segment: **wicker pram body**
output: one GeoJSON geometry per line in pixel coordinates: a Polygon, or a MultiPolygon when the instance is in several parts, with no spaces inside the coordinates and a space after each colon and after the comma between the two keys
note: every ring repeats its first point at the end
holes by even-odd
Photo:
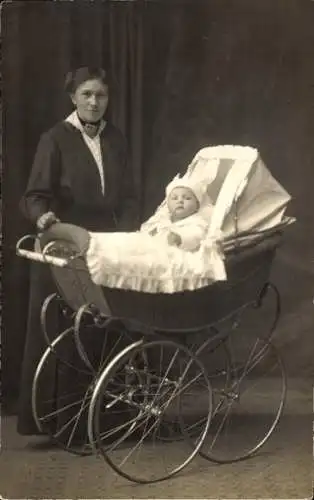
{"type": "Polygon", "coordinates": [[[52,242],[58,243],[53,253],[60,256],[64,255],[62,247],[68,244],[79,256],[64,267],[52,266],[52,272],[60,292],[72,309],[77,310],[85,304],[93,304],[101,314],[123,319],[130,325],[148,327],[161,331],[184,331],[200,329],[220,321],[255,300],[269,279],[272,263],[278,247],[282,241],[284,224],[265,232],[264,237],[260,233],[257,238],[237,245],[236,240],[226,253],[225,262],[228,279],[224,281],[217,281],[205,287],[196,290],[179,292],[171,294],[156,293],[152,294],[138,291],[111,288],[95,285],[90,277],[84,256],[89,240],[88,232],[81,228],[65,224],[56,225],[42,236],[41,243],[43,247],[52,242]]]}

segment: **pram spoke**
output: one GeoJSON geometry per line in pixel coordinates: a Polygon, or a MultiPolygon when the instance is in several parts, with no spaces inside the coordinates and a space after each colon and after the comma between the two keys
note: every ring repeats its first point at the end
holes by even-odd
{"type": "Polygon", "coordinates": [[[103,373],[97,383],[90,406],[89,421],[89,429],[90,439],[115,471],[132,481],[143,483],[159,481],[168,478],[182,470],[196,455],[207,433],[210,421],[212,408],[212,391],[206,372],[201,362],[187,349],[176,342],[162,340],[145,343],[131,349],[125,354],[117,357],[103,373]],[[119,404],[129,408],[129,418],[123,423],[117,423],[110,433],[111,443],[105,442],[109,435],[103,428],[102,419],[109,402],[113,398],[112,387],[116,387],[115,396],[119,398],[119,404]],[[170,441],[162,443],[160,438],[168,422],[176,424],[181,433],[185,433],[184,426],[192,425],[196,422],[202,421],[202,426],[198,425],[198,435],[194,449],[184,442],[170,441]],[[114,381],[124,373],[125,386],[118,386],[114,381]],[[200,395],[200,387],[202,392],[202,404],[194,405],[200,395]],[[188,411],[186,417],[182,419],[180,413],[183,408],[188,411]]]}

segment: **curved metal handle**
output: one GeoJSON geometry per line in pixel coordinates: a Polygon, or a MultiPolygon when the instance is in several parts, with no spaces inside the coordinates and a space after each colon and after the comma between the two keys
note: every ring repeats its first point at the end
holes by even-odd
{"type": "Polygon", "coordinates": [[[32,239],[35,243],[37,236],[33,235],[26,235],[19,240],[16,245],[16,253],[17,255],[37,262],[46,263],[54,265],[58,267],[64,267],[68,264],[68,260],[63,258],[55,257],[46,255],[39,252],[34,251],[25,249],[20,246],[27,240],[32,239]]]}
{"type": "Polygon", "coordinates": [[[24,236],[18,240],[17,245],[16,243],[16,248],[17,254],[20,250],[20,248],[23,242],[30,239],[34,240],[35,243],[37,237],[38,236],[29,234],[25,236],[24,236]]]}

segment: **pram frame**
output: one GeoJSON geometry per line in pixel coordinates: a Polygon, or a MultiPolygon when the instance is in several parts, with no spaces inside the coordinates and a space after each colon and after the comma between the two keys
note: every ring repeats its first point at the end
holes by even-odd
{"type": "MultiPolygon", "coordinates": [[[[93,303],[84,303],[77,311],[68,306],[67,297],[62,296],[62,289],[61,295],[55,294],[48,297],[43,305],[41,317],[42,327],[48,346],[37,368],[34,380],[32,395],[33,410],[36,421],[40,428],[39,418],[36,414],[37,408],[37,385],[44,362],[50,355],[56,356],[55,346],[65,336],[73,334],[78,352],[85,365],[90,367],[89,361],[80,338],[83,320],[88,314],[96,326],[106,332],[114,322],[128,331],[141,331],[142,339],[129,344],[130,352],[144,344],[148,344],[158,338],[162,342],[172,341],[185,348],[189,353],[191,360],[197,359],[201,353],[202,346],[194,353],[188,349],[188,337],[197,333],[211,335],[209,344],[218,341],[225,348],[230,331],[219,331],[217,324],[225,320],[225,317],[202,326],[183,328],[155,328],[142,322],[135,322],[126,318],[113,317],[107,303],[105,301],[105,313],[97,308],[93,303]],[[57,300],[63,311],[73,322],[73,327],[66,333],[59,334],[58,341],[50,341],[46,326],[47,311],[53,300],[57,300]]],[[[281,359],[271,344],[271,339],[277,325],[280,314],[280,298],[279,293],[275,286],[266,280],[256,296],[234,311],[231,311],[230,316],[238,320],[245,309],[254,305],[260,308],[266,295],[272,290],[275,297],[275,316],[269,332],[263,342],[263,346],[253,359],[257,360],[270,349],[275,352],[281,371],[283,381],[280,403],[273,422],[268,431],[262,439],[244,455],[239,454],[230,460],[221,458],[202,450],[203,441],[199,441],[193,452],[180,468],[175,469],[173,473],[177,473],[200,451],[201,455],[208,459],[223,463],[245,458],[256,452],[269,438],[276,426],[283,410],[286,389],[285,372],[281,359]]],[[[236,263],[245,260],[245,252],[261,254],[269,247],[271,255],[271,261],[281,238],[286,222],[279,226],[264,233],[259,233],[248,240],[245,235],[239,236],[225,244],[226,258],[236,263]]],[[[22,245],[30,236],[22,238],[17,244],[17,254],[25,257],[44,262],[52,266],[66,267],[84,256],[88,242],[80,241],[80,249],[70,256],[51,255],[56,249],[54,231],[48,231],[41,236],[42,254],[22,249],[22,245]]],[[[102,452],[106,459],[106,453],[100,446],[94,431],[95,411],[100,388],[120,358],[119,353],[103,372],[100,384],[96,383],[89,408],[88,421],[88,434],[92,449],[84,449],[78,451],[70,446],[65,447],[70,450],[82,454],[89,453],[94,450],[102,452]]],[[[116,469],[119,473],[132,480],[139,482],[147,482],[123,473],[123,471],[116,469]]],[[[210,382],[207,389],[211,392],[210,382]]],[[[208,423],[212,415],[208,415],[208,423]]],[[[162,477],[155,480],[166,479],[162,477]]]]}

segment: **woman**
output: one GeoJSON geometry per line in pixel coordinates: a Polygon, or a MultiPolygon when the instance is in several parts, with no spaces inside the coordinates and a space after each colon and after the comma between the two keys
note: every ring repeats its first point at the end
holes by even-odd
{"type": "Polygon", "coordinates": [[[134,228],[136,223],[137,207],[133,186],[132,176],[128,166],[125,140],[119,130],[104,119],[108,104],[108,86],[106,72],[100,69],[81,68],[67,75],[65,87],[76,109],[70,116],[42,135],[37,150],[27,189],[22,201],[23,212],[41,231],[58,218],[62,221],[80,225],[91,231],[106,231],[115,229],[128,230],[134,228]]]}
{"type": "MultiPolygon", "coordinates": [[[[103,232],[136,229],[138,204],[133,185],[132,174],[128,164],[126,143],[120,131],[104,118],[108,105],[108,84],[106,71],[100,69],[83,67],[67,74],[65,88],[71,99],[75,109],[65,120],[58,123],[40,138],[26,191],[21,201],[21,208],[25,216],[41,231],[47,228],[57,220],[82,226],[88,230],[103,232]]],[[[27,435],[38,433],[31,412],[31,386],[35,370],[43,351],[46,347],[40,327],[40,312],[43,301],[48,294],[56,291],[46,266],[34,263],[32,267],[29,314],[20,390],[20,400],[18,420],[18,432],[27,435]]],[[[47,390],[53,392],[52,374],[47,390]]],[[[54,317],[51,321],[57,326],[58,318],[54,317]]]]}

